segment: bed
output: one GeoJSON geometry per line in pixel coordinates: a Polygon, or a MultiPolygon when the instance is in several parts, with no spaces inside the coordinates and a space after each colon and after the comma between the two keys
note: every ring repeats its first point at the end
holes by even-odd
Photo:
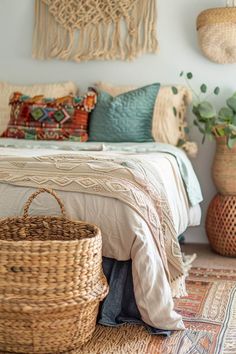
{"type": "MultiPolygon", "coordinates": [[[[136,303],[142,321],[152,328],[167,330],[183,330],[184,326],[181,316],[174,311],[173,297],[186,295],[184,281],[190,265],[183,261],[177,238],[190,226],[200,225],[201,211],[199,204],[203,200],[198,181],[190,162],[183,151],[167,144],[155,143],[84,143],[16,140],[0,138],[0,217],[21,215],[25,201],[35,189],[43,186],[55,189],[64,202],[69,217],[88,221],[98,225],[102,229],[103,245],[103,257],[125,263],[131,259],[133,290],[136,303]]],[[[31,214],[57,214],[58,210],[54,202],[42,194],[31,207],[31,214]]]]}

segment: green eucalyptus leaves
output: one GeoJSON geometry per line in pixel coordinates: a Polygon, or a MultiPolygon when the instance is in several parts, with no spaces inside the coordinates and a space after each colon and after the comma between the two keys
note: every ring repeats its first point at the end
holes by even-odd
{"type": "MultiPolygon", "coordinates": [[[[211,102],[208,101],[208,98],[213,95],[218,96],[220,93],[220,89],[218,86],[214,88],[213,92],[209,92],[208,86],[204,82],[200,87],[200,92],[198,93],[193,89],[190,82],[194,75],[190,72],[186,73],[182,71],[179,75],[184,78],[188,87],[189,87],[193,94],[194,98],[192,109],[192,111],[195,117],[194,124],[199,130],[203,135],[203,143],[208,136],[211,140],[213,136],[218,137],[227,137],[227,143],[229,148],[232,148],[236,142],[236,92],[230,97],[226,100],[226,104],[218,112],[214,107],[211,102]]],[[[173,86],[172,91],[174,95],[178,95],[178,89],[173,86]]]]}

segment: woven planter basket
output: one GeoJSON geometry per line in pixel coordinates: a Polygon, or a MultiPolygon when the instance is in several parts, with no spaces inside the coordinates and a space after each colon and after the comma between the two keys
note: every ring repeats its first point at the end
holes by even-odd
{"type": "Polygon", "coordinates": [[[226,256],[236,257],[236,196],[223,196],[218,193],[212,201],[209,206],[206,220],[206,229],[208,238],[211,245],[214,250],[221,255],[226,256]]]}
{"type": "Polygon", "coordinates": [[[59,353],[76,348],[90,339],[95,328],[97,315],[100,301],[105,297],[108,291],[108,286],[102,270],[102,242],[100,230],[96,226],[86,223],[67,219],[63,204],[53,191],[42,189],[33,194],[25,205],[23,217],[7,218],[0,220],[0,351],[4,352],[27,353],[59,353]],[[36,196],[42,192],[46,192],[54,196],[60,205],[62,216],[29,216],[28,212],[31,203],[36,196]]]}
{"type": "Polygon", "coordinates": [[[236,1],[227,1],[227,7],[223,8],[214,8],[203,11],[197,18],[197,26],[198,38],[199,44],[204,55],[209,59],[214,62],[222,64],[229,63],[236,63],[236,7],[233,7],[236,5],[236,1]]]}
{"type": "Polygon", "coordinates": [[[216,151],[212,168],[212,173],[213,179],[218,191],[223,195],[236,195],[236,145],[231,149],[228,148],[226,138],[224,137],[217,137],[216,140],[216,151]]]}

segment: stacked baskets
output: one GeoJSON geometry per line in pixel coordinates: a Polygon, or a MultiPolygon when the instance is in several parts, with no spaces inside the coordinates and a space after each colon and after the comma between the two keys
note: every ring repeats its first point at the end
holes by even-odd
{"type": "Polygon", "coordinates": [[[199,44],[201,48],[203,53],[206,57],[212,61],[222,64],[229,63],[236,63],[236,0],[227,0],[226,3],[226,7],[218,8],[214,8],[208,9],[204,11],[198,16],[197,21],[197,27],[199,44]]]}
{"type": "Polygon", "coordinates": [[[79,347],[91,337],[94,330],[100,301],[105,297],[108,291],[108,286],[102,270],[102,242],[100,230],[96,226],[86,223],[67,219],[63,204],[53,191],[41,189],[31,196],[25,206],[23,217],[7,218],[0,221],[0,351],[4,352],[27,353],[59,353],[79,347]],[[62,212],[62,217],[40,217],[28,215],[30,205],[34,198],[42,192],[47,192],[55,197],[59,204],[62,212]]]}

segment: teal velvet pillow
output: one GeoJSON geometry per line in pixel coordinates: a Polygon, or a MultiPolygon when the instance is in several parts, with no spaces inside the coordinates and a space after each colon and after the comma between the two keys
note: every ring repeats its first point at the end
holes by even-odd
{"type": "Polygon", "coordinates": [[[90,117],[89,132],[89,141],[106,142],[148,142],[153,141],[152,132],[152,120],[155,103],[160,87],[160,83],[156,83],[114,97],[105,92],[101,91],[98,97],[96,106],[90,117]]]}

